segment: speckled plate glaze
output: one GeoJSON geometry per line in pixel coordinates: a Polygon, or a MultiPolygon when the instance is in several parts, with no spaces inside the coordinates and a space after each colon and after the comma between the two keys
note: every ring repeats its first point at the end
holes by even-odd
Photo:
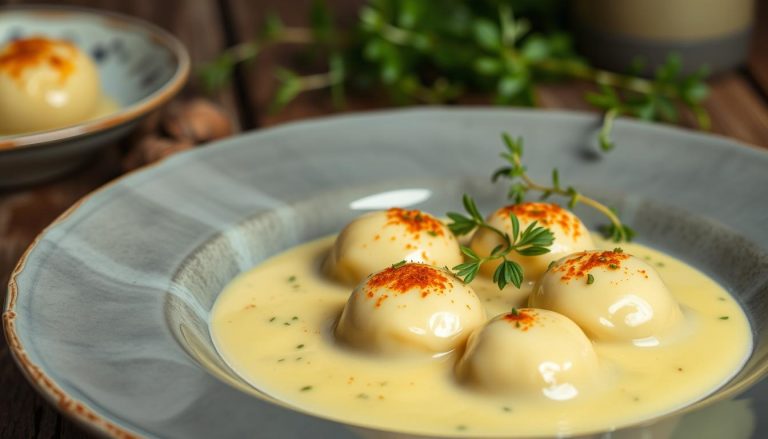
{"type": "MultiPolygon", "coordinates": [[[[128,176],[84,199],[43,232],[22,258],[12,276],[3,322],[11,350],[26,376],[57,408],[99,432],[118,437],[386,437],[410,437],[403,433],[378,431],[318,418],[287,407],[243,383],[219,357],[211,342],[207,318],[222,287],[240,272],[293,245],[335,231],[361,211],[397,205],[414,206],[437,213],[459,209],[461,192],[473,193],[486,212],[503,199],[504,188],[490,184],[488,175],[499,163],[500,131],[526,137],[526,161],[533,175],[546,179],[553,165],[559,168],[562,179],[615,205],[638,232],[642,242],[682,258],[720,281],[747,309],[754,329],[755,350],[743,370],[713,395],[687,409],[612,433],[611,437],[703,437],[767,437],[768,385],[758,383],[768,369],[768,213],[762,188],[768,187],[768,153],[723,138],[631,121],[616,123],[617,149],[608,155],[598,154],[592,145],[599,122],[593,115],[563,112],[460,108],[397,111],[338,117],[299,123],[239,136],[172,158],[159,165],[128,176]]],[[[598,219],[586,211],[578,211],[592,227],[598,219]]]]}
{"type": "Polygon", "coordinates": [[[120,108],[112,114],[71,126],[46,131],[0,136],[0,187],[30,183],[51,178],[71,170],[91,158],[95,150],[109,144],[130,131],[142,117],[175,95],[185,83],[189,73],[190,63],[187,51],[177,39],[158,27],[137,19],[114,13],[80,8],[48,6],[0,6],[0,46],[19,38],[41,35],[71,41],[94,60],[99,71],[103,93],[117,102],[120,108]]]}

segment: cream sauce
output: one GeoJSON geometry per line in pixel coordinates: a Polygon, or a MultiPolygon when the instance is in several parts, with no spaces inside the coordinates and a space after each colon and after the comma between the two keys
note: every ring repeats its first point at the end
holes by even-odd
{"type": "MultiPolygon", "coordinates": [[[[608,429],[645,420],[689,404],[709,394],[735,374],[751,351],[751,331],[747,318],[735,300],[709,277],[680,261],[639,244],[621,244],[625,251],[652,262],[684,311],[687,330],[655,346],[641,347],[625,343],[594,342],[605,380],[602,386],[568,401],[482,395],[457,384],[453,371],[457,358],[454,353],[437,358],[391,358],[362,354],[340,346],[332,338],[332,328],[351,290],[322,276],[319,265],[333,244],[331,236],[289,250],[238,276],[222,293],[213,310],[210,327],[219,352],[237,373],[259,390],[305,411],[354,424],[415,433],[438,435],[534,435],[574,434],[608,429]]],[[[500,292],[488,279],[476,279],[471,285],[483,301],[489,318],[525,304],[530,285],[519,292],[510,287],[500,292]]],[[[614,246],[594,238],[607,249],[614,246]]]]}

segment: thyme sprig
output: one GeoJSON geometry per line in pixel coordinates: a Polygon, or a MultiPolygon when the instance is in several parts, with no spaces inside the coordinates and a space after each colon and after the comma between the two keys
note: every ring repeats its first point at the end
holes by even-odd
{"type": "Polygon", "coordinates": [[[322,60],[324,72],[305,75],[283,67],[276,69],[278,85],[272,99],[271,110],[277,111],[303,93],[328,88],[337,109],[344,106],[346,88],[354,88],[365,92],[383,90],[395,104],[423,103],[434,104],[451,103],[468,94],[488,93],[498,105],[538,105],[537,85],[559,80],[582,80],[598,86],[600,91],[586,94],[586,101],[604,112],[603,124],[598,136],[600,146],[605,152],[613,148],[611,133],[614,120],[619,116],[632,116],[647,120],[678,122],[680,109],[689,109],[702,129],[709,128],[709,118],[703,103],[708,94],[704,70],[692,75],[682,75],[680,57],[671,56],[652,78],[606,71],[589,65],[574,49],[570,34],[562,31],[562,26],[534,26],[533,22],[551,21],[557,10],[542,14],[541,2],[498,0],[453,1],[446,5],[422,0],[368,0],[360,7],[357,23],[350,29],[340,29],[334,24],[331,13],[322,1],[315,1],[310,12],[310,27],[286,27],[277,15],[269,15],[262,26],[262,32],[253,39],[230,48],[200,70],[200,77],[208,90],[218,90],[230,80],[237,65],[254,60],[267,48],[287,44],[303,45],[315,59],[322,60]]]}
{"type": "Polygon", "coordinates": [[[578,191],[572,186],[561,183],[558,169],[554,168],[552,172],[552,181],[551,185],[540,184],[532,179],[527,173],[527,169],[523,164],[521,158],[523,154],[523,139],[519,137],[514,139],[507,132],[501,135],[507,150],[500,155],[508,162],[508,166],[497,169],[492,175],[491,179],[495,183],[500,177],[511,181],[507,196],[516,203],[521,203],[530,191],[542,192],[540,198],[544,200],[555,194],[568,198],[568,206],[571,210],[579,203],[589,206],[606,216],[610,223],[599,228],[604,236],[616,242],[629,241],[634,237],[635,231],[621,221],[615,210],[578,191]]]}
{"type": "Polygon", "coordinates": [[[501,260],[493,275],[493,281],[501,289],[510,284],[520,289],[524,278],[524,271],[520,264],[507,258],[513,251],[523,256],[535,256],[544,254],[549,252],[554,239],[552,232],[548,229],[537,225],[536,221],[532,222],[528,227],[521,231],[519,220],[514,214],[510,214],[511,227],[512,231],[511,235],[487,223],[479,211],[474,200],[469,195],[463,194],[463,205],[467,215],[454,212],[446,213],[452,222],[448,224],[449,229],[457,236],[465,235],[478,228],[488,230],[501,237],[502,243],[492,250],[488,256],[482,257],[468,247],[462,245],[461,250],[468,260],[451,269],[466,283],[470,283],[475,278],[483,264],[496,260],[501,260]]]}

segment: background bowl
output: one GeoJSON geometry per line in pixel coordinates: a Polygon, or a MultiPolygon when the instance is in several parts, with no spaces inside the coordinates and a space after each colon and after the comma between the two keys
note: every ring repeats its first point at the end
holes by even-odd
{"type": "Polygon", "coordinates": [[[8,136],[0,136],[0,187],[37,182],[66,173],[90,159],[96,151],[130,132],[142,117],[173,97],[183,86],[189,74],[190,62],[187,50],[176,38],[158,27],[137,19],[109,12],[65,7],[24,7],[0,7],[0,46],[15,39],[37,35],[69,40],[94,60],[99,71],[103,93],[117,102],[120,109],[103,117],[56,129],[8,136]]]}

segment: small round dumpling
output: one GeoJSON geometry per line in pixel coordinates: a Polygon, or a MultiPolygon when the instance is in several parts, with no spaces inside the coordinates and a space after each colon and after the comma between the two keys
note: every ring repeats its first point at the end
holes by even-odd
{"type": "Polygon", "coordinates": [[[38,37],[33,37],[13,41],[0,50],[0,132],[9,133],[29,132],[56,128],[80,122],[91,117],[97,110],[101,101],[101,91],[98,71],[92,60],[75,46],[69,42],[38,37]]]}
{"type": "Polygon", "coordinates": [[[656,271],[641,259],[625,253],[620,248],[612,251],[592,251],[575,253],[556,262],[540,280],[529,298],[529,306],[549,309],[565,315],[572,319],[593,339],[608,341],[630,341],[657,337],[680,322],[683,316],[679,306],[656,271]]]}
{"type": "Polygon", "coordinates": [[[550,399],[559,400],[572,399],[580,393],[580,389],[589,385],[596,378],[599,366],[597,356],[590,341],[579,327],[567,317],[552,311],[529,308],[523,308],[496,317],[470,336],[465,353],[457,365],[456,371],[459,379],[464,384],[484,392],[508,395],[542,395],[550,399]]]}
{"type": "Polygon", "coordinates": [[[348,299],[335,329],[335,337],[346,344],[358,349],[375,353],[394,355],[417,353],[441,354],[462,346],[471,331],[483,324],[485,320],[485,311],[478,297],[471,288],[448,272],[425,264],[410,263],[399,266],[392,266],[372,276],[358,285],[348,299]]]}
{"type": "MultiPolygon", "coordinates": [[[[488,217],[487,221],[490,225],[512,235],[512,225],[510,217],[513,213],[518,219],[521,232],[536,220],[537,225],[548,228],[554,236],[554,241],[550,248],[550,252],[539,256],[523,256],[513,252],[509,254],[508,258],[520,264],[524,270],[525,280],[529,282],[535,282],[546,270],[550,263],[574,252],[594,248],[594,244],[586,227],[577,216],[556,204],[535,202],[526,202],[502,207],[488,217]]],[[[485,229],[479,229],[470,242],[470,248],[480,256],[487,256],[499,245],[503,243],[502,239],[492,231],[485,229]]],[[[480,270],[485,274],[490,276],[501,261],[485,263],[480,270]]]]}
{"type": "Polygon", "coordinates": [[[325,262],[325,272],[348,285],[355,285],[371,274],[401,261],[426,263],[438,267],[453,267],[463,262],[459,244],[455,237],[442,222],[430,214],[417,210],[410,210],[399,208],[392,208],[387,210],[366,214],[354,220],[342,230],[325,262]]]}

